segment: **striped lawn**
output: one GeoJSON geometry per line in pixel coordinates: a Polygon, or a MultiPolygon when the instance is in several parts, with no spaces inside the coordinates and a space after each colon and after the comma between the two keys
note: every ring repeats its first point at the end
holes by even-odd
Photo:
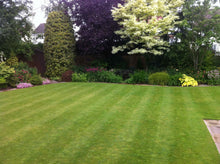
{"type": "Polygon", "coordinates": [[[214,164],[220,163],[220,156],[210,135],[202,119],[220,119],[220,87],[200,87],[192,88],[170,87],[143,86],[116,84],[87,83],[62,83],[4,92],[0,92],[0,163],[7,164],[13,164],[26,163],[28,164],[53,163],[117,163],[121,164],[128,163],[151,163],[155,164],[162,163],[182,163],[186,164],[191,163],[195,164],[200,163],[214,164]]]}

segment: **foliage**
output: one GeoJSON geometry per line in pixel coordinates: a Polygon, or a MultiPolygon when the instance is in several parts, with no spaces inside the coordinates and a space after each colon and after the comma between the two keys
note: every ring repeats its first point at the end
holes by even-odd
{"type": "Polygon", "coordinates": [[[199,0],[187,0],[184,5],[183,8],[182,13],[183,17],[183,21],[178,28],[179,28],[178,32],[176,36],[181,40],[181,42],[183,49],[187,50],[190,56],[191,56],[190,60],[193,61],[193,66],[195,71],[202,69],[202,66],[208,61],[205,61],[211,52],[210,51],[212,48],[213,42],[219,42],[220,40],[220,24],[217,22],[220,22],[219,8],[211,9],[210,8],[211,0],[197,1],[199,0]]]}
{"type": "Polygon", "coordinates": [[[7,80],[8,85],[12,87],[16,87],[16,84],[19,83],[19,79],[14,75],[16,74],[14,74],[10,76],[7,80]]]}
{"type": "Polygon", "coordinates": [[[62,73],[71,68],[74,62],[74,49],[75,45],[74,34],[70,20],[68,16],[66,15],[61,11],[54,11],[49,14],[46,25],[45,34],[44,49],[46,64],[47,69],[45,74],[49,77],[61,77],[62,73]]]}
{"type": "Polygon", "coordinates": [[[1,62],[0,65],[0,77],[1,77],[7,80],[10,76],[14,74],[15,72],[14,68],[12,68],[9,66],[7,66],[5,62],[1,62]]]}
{"type": "Polygon", "coordinates": [[[87,75],[88,81],[93,82],[102,82],[117,83],[121,83],[122,81],[122,77],[118,75],[117,75],[113,72],[104,70],[102,71],[96,71],[92,72],[91,70],[91,72],[87,72],[87,75]]]}
{"type": "Polygon", "coordinates": [[[113,32],[119,29],[119,25],[113,19],[111,15],[111,11],[112,7],[117,5],[117,3],[123,3],[123,0],[61,0],[67,7],[68,11],[66,12],[71,14],[71,17],[77,27],[80,27],[77,33],[79,38],[76,43],[77,53],[83,55],[98,55],[111,54],[112,46],[115,46],[122,41],[121,40],[120,37],[113,32]]]}
{"type": "Polygon", "coordinates": [[[74,72],[70,70],[67,71],[62,74],[62,81],[69,82],[73,81],[72,80],[72,75],[74,72]]]}
{"type": "Polygon", "coordinates": [[[183,4],[183,0],[173,0],[169,1],[163,0],[158,1],[152,0],[126,0],[125,5],[118,4],[118,6],[113,8],[112,13],[115,21],[117,21],[122,28],[115,32],[123,38],[129,40],[124,44],[117,47],[113,47],[112,53],[114,54],[119,52],[128,50],[128,54],[144,54],[149,53],[157,55],[163,54],[163,51],[168,49],[169,43],[161,38],[166,34],[173,28],[175,24],[175,20],[178,19],[177,12],[177,8],[183,4]]]}
{"type": "Polygon", "coordinates": [[[201,71],[191,71],[189,74],[188,72],[189,76],[190,76],[194,78],[199,84],[207,84],[209,79],[208,77],[208,73],[209,75],[210,73],[204,70],[205,71],[199,70],[201,71]]]}
{"type": "Polygon", "coordinates": [[[213,78],[208,80],[208,85],[220,85],[220,78],[216,78],[216,79],[213,78]]]}
{"type": "Polygon", "coordinates": [[[72,68],[73,72],[82,73],[86,72],[85,71],[85,67],[81,66],[74,65],[72,68]]]}
{"type": "Polygon", "coordinates": [[[29,19],[32,14],[30,12],[32,4],[32,0],[5,0],[0,2],[0,51],[4,52],[7,57],[11,52],[15,52],[16,54],[17,49],[20,45],[22,41],[23,40],[21,39],[26,40],[30,37],[30,33],[32,26],[28,19],[29,19]]]}
{"type": "Polygon", "coordinates": [[[181,82],[179,80],[180,77],[181,79],[182,75],[181,73],[175,73],[177,74],[169,75],[168,87],[169,86],[181,86],[181,82]]]}
{"type": "Polygon", "coordinates": [[[50,80],[59,81],[63,80],[60,78],[62,77],[50,77],[50,80]]]}
{"type": "Polygon", "coordinates": [[[30,74],[28,70],[16,70],[15,75],[16,78],[18,78],[18,81],[24,83],[25,82],[29,82],[29,81],[32,76],[31,72],[30,74]]]}
{"type": "Polygon", "coordinates": [[[14,56],[10,57],[10,58],[6,60],[6,64],[11,67],[17,67],[18,65],[18,58],[15,56],[14,56]]]}
{"type": "Polygon", "coordinates": [[[34,86],[30,83],[19,83],[17,86],[18,89],[31,87],[34,86]]]}
{"type": "Polygon", "coordinates": [[[87,82],[87,74],[85,73],[73,73],[72,76],[72,82],[87,82]]]}
{"type": "Polygon", "coordinates": [[[148,73],[145,71],[138,71],[134,72],[134,74],[131,74],[129,79],[128,79],[124,82],[131,84],[146,84],[148,81],[148,73]]]}
{"type": "Polygon", "coordinates": [[[0,89],[8,88],[7,87],[7,83],[5,78],[1,77],[0,78],[0,89]]]}
{"type": "Polygon", "coordinates": [[[15,68],[16,72],[20,72],[20,71],[24,70],[28,71],[31,75],[35,75],[38,74],[37,68],[35,67],[29,67],[27,63],[25,62],[19,62],[17,67],[15,68]]]}
{"type": "Polygon", "coordinates": [[[183,73],[182,78],[179,78],[179,79],[181,83],[182,87],[185,86],[189,87],[187,86],[194,86],[192,87],[197,86],[198,86],[198,82],[193,78],[184,74],[183,73]]]}
{"type": "Polygon", "coordinates": [[[165,72],[158,72],[151,74],[148,79],[149,83],[149,84],[156,85],[167,85],[169,81],[169,74],[165,72]]]}
{"type": "Polygon", "coordinates": [[[33,75],[30,79],[30,83],[33,85],[42,85],[43,80],[40,75],[33,75]]]}

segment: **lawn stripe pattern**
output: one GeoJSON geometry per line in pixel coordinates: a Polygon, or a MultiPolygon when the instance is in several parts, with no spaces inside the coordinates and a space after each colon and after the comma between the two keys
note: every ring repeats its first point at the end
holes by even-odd
{"type": "Polygon", "coordinates": [[[203,118],[210,119],[220,119],[220,87],[189,88],[173,87],[161,87],[111,84],[93,83],[60,83],[56,84],[48,85],[0,93],[0,163],[112,163],[211,163],[220,163],[219,155],[210,135],[203,122],[203,118]]]}

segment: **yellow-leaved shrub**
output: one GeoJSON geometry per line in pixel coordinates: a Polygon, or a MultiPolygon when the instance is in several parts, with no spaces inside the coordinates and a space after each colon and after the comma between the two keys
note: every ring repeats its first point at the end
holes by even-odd
{"type": "Polygon", "coordinates": [[[194,86],[192,87],[197,86],[198,86],[198,82],[193,78],[184,74],[183,73],[182,78],[179,78],[180,81],[182,85],[182,87],[187,86],[187,87],[190,86],[194,86]]]}

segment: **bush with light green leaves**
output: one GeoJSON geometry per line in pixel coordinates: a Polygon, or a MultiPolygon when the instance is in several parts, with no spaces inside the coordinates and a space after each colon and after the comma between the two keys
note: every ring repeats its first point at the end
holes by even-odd
{"type": "Polygon", "coordinates": [[[62,74],[73,66],[74,62],[74,57],[75,41],[74,34],[70,18],[61,11],[52,11],[48,16],[47,22],[46,24],[45,33],[44,50],[46,62],[46,76],[51,77],[61,77],[62,74]]]}
{"type": "Polygon", "coordinates": [[[180,81],[182,85],[182,87],[187,86],[187,87],[190,86],[194,86],[192,87],[198,86],[198,82],[193,78],[184,74],[183,73],[182,78],[179,78],[180,81]]]}

